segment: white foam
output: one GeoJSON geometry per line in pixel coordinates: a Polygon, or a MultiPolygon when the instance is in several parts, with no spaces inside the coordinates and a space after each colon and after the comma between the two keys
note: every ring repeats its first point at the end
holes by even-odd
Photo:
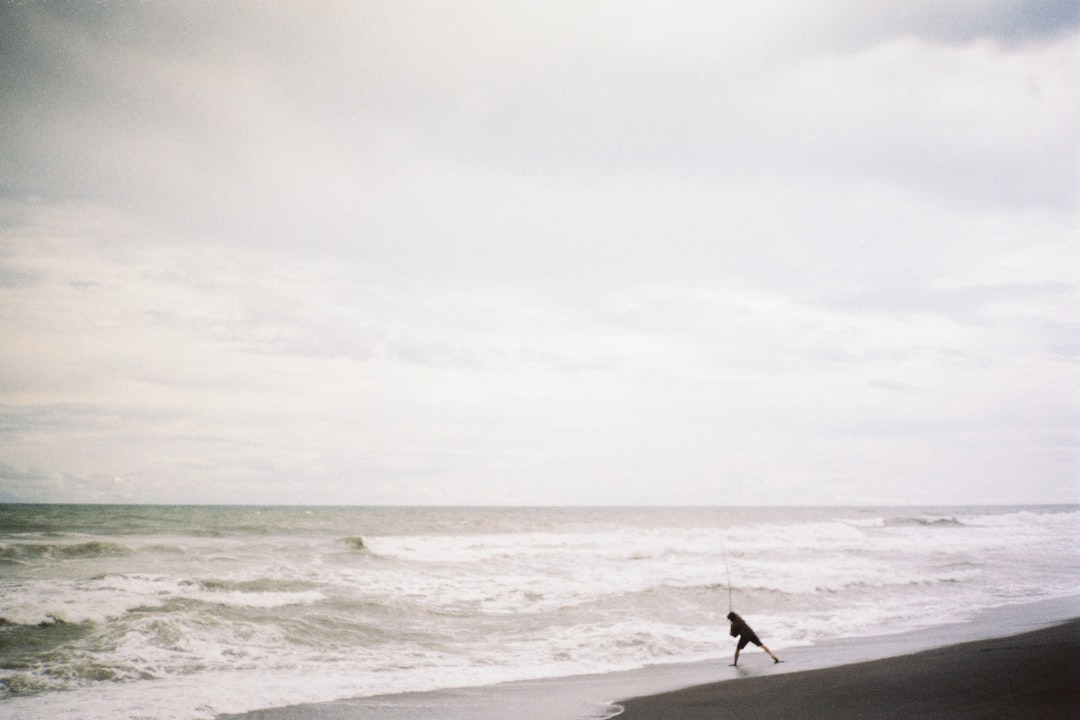
{"type": "Polygon", "coordinates": [[[89,622],[103,623],[121,616],[137,607],[160,607],[164,600],[144,584],[135,581],[116,583],[114,578],[101,579],[66,581],[57,579],[25,581],[5,588],[0,601],[0,617],[14,624],[29,625],[47,624],[58,621],[74,624],[89,622]]]}

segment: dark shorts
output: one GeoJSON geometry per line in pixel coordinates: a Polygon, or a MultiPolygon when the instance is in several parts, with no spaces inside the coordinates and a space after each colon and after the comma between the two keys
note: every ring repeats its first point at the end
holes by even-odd
{"type": "Polygon", "coordinates": [[[762,644],[756,634],[748,631],[741,634],[738,645],[740,651],[745,648],[747,644],[752,643],[760,647],[762,644]]]}

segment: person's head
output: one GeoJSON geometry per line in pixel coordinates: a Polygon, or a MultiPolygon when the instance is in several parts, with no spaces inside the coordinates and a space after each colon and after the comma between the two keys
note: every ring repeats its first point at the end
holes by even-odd
{"type": "Polygon", "coordinates": [[[727,618],[728,619],[732,621],[734,621],[738,616],[732,611],[728,613],[727,618]]]}

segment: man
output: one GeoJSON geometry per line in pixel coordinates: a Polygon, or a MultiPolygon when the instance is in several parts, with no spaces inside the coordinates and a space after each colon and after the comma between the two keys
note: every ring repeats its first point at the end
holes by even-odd
{"type": "Polygon", "coordinates": [[[731,622],[730,633],[731,637],[740,637],[734,656],[733,667],[737,667],[738,660],[740,652],[749,642],[761,647],[773,660],[775,664],[781,662],[760,640],[754,632],[739,615],[732,611],[727,615],[727,619],[731,622]]]}

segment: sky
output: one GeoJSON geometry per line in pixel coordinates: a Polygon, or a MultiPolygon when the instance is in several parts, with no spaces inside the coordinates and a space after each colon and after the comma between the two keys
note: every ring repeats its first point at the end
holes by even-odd
{"type": "Polygon", "coordinates": [[[0,4],[0,501],[425,505],[716,505],[1077,503],[1080,496],[1080,12],[1071,0],[715,1],[149,2],[30,2],[0,4]]]}

